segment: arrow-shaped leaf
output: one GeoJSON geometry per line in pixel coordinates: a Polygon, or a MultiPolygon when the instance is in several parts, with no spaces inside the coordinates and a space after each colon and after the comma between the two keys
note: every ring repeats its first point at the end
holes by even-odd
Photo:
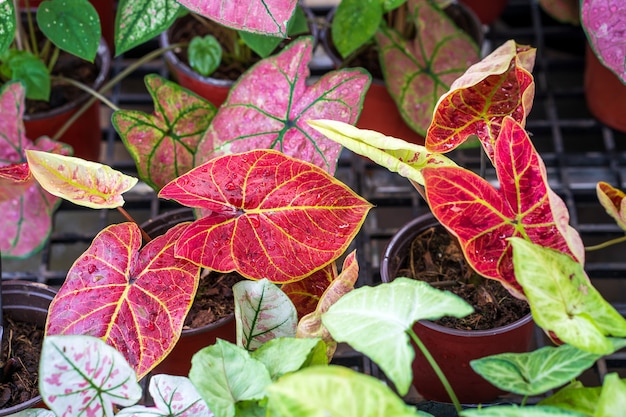
{"type": "Polygon", "coordinates": [[[333,174],[342,147],[335,142],[327,139],[309,126],[305,121],[316,119],[332,119],[354,124],[359,116],[365,92],[370,84],[370,76],[361,70],[343,70],[330,72],[308,87],[309,71],[308,65],[312,58],[312,37],[300,37],[294,41],[278,55],[264,59],[246,71],[232,88],[226,101],[219,110],[198,147],[198,154],[202,159],[196,158],[196,165],[220,155],[264,148],[275,149],[289,155],[314,164],[333,174]],[[239,123],[232,122],[239,119],[239,123]]]}
{"type": "Polygon", "coordinates": [[[121,352],[141,378],[172,350],[181,333],[184,319],[190,307],[198,285],[199,267],[185,260],[174,256],[174,245],[188,223],[182,223],[170,229],[167,233],[152,240],[140,250],[142,240],[139,228],[135,223],[128,222],[107,227],[96,236],[87,251],[77,259],[69,271],[66,280],[50,305],[46,328],[47,335],[64,334],[84,334],[100,337],[121,352]]]}
{"type": "Polygon", "coordinates": [[[382,284],[375,287],[361,287],[349,292],[339,299],[322,317],[323,324],[337,342],[347,342],[354,348],[372,359],[394,383],[401,396],[407,393],[412,379],[411,364],[415,355],[406,332],[411,328],[416,321],[424,319],[435,320],[444,316],[463,317],[471,313],[474,309],[459,297],[451,293],[438,290],[424,282],[405,278],[397,278],[389,284],[382,284]]]}
{"type": "Polygon", "coordinates": [[[135,373],[119,352],[96,337],[84,336],[46,336],[43,341],[39,381],[40,392],[47,406],[57,415],[88,416],[92,415],[113,416],[114,405],[129,406],[141,399],[141,388],[137,382],[135,373]]]}
{"type": "Polygon", "coordinates": [[[115,208],[123,205],[124,201],[121,194],[129,190],[137,183],[137,179],[126,175],[106,165],[79,158],[32,150],[27,150],[26,155],[31,172],[42,187],[53,195],[60,197],[79,205],[94,208],[115,208]]]}
{"type": "Polygon", "coordinates": [[[225,26],[240,30],[278,36],[287,37],[287,24],[297,5],[297,0],[247,0],[234,2],[217,0],[178,0],[178,2],[190,10],[213,20],[225,26]]]}
{"type": "Polygon", "coordinates": [[[535,49],[527,46],[519,45],[511,40],[502,45],[485,58],[471,67],[460,77],[453,82],[448,92],[439,99],[426,138],[425,145],[432,152],[448,152],[461,144],[471,135],[477,135],[483,145],[488,156],[493,160],[494,145],[505,116],[510,116],[523,126],[531,108],[534,95],[534,81],[531,72],[534,65],[535,49]]]}
{"type": "Polygon", "coordinates": [[[408,0],[409,12],[417,30],[417,34],[414,39],[406,39],[397,31],[384,25],[379,30],[375,37],[379,47],[384,78],[389,92],[396,103],[403,118],[410,127],[421,135],[425,135],[431,121],[435,104],[441,95],[448,91],[450,84],[472,64],[480,60],[477,44],[449,18],[434,2],[426,0],[408,0]]]}
{"type": "Polygon", "coordinates": [[[569,218],[565,204],[549,187],[543,163],[523,127],[511,118],[505,117],[495,150],[496,171],[501,188],[497,191],[489,182],[467,169],[450,167],[425,168],[423,172],[426,186],[426,196],[433,213],[444,226],[459,239],[465,256],[472,268],[485,277],[498,280],[515,296],[523,298],[523,292],[514,275],[510,242],[507,238],[517,236],[538,244],[556,249],[583,261],[584,253],[582,242],[575,230],[568,225],[569,218]]]}
{"type": "Polygon", "coordinates": [[[269,340],[279,337],[295,336],[297,321],[297,316],[295,308],[290,300],[278,287],[267,280],[263,279],[259,281],[241,281],[233,286],[233,293],[235,301],[235,316],[237,320],[237,344],[248,350],[254,350],[269,340]]]}
{"type": "Polygon", "coordinates": [[[358,231],[371,205],[339,181],[318,167],[275,151],[264,149],[219,157],[196,168],[165,186],[159,193],[160,197],[172,199],[186,206],[200,208],[208,214],[188,227],[177,244],[176,254],[208,268],[222,272],[236,271],[247,278],[256,279],[266,278],[274,283],[285,283],[299,280],[326,266],[343,254],[358,231]]]}
{"type": "Polygon", "coordinates": [[[193,166],[194,155],[199,142],[216,112],[215,106],[193,93],[155,74],[150,74],[145,77],[145,84],[154,102],[155,108],[154,114],[148,114],[135,110],[117,110],[112,117],[113,124],[136,163],[140,178],[157,191],[170,181],[190,170],[193,166]]]}
{"type": "Polygon", "coordinates": [[[626,194],[621,190],[616,188],[605,182],[598,182],[596,189],[598,199],[602,206],[606,209],[607,213],[611,216],[622,229],[626,230],[626,199],[625,201],[626,194]]]}

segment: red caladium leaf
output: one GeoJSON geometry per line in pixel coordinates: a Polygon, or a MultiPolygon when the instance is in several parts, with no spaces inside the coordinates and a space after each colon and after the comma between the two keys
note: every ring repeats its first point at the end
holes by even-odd
{"type": "Polygon", "coordinates": [[[418,32],[414,39],[406,40],[398,31],[382,25],[375,37],[379,47],[384,78],[390,94],[396,103],[403,118],[408,125],[419,134],[424,135],[431,121],[434,107],[439,97],[449,89],[450,84],[472,64],[480,60],[478,46],[467,34],[457,27],[443,11],[430,0],[408,0],[410,12],[418,32]]]}
{"type": "Polygon", "coordinates": [[[154,74],[150,74],[145,77],[145,84],[154,102],[155,108],[154,114],[148,114],[135,110],[119,110],[113,113],[112,123],[136,163],[140,178],[157,191],[170,181],[188,171],[192,168],[197,145],[216,112],[214,105],[175,83],[154,74]]]}
{"type": "Polygon", "coordinates": [[[453,167],[427,168],[423,170],[427,199],[435,216],[450,232],[458,238],[466,258],[472,267],[483,276],[498,280],[515,296],[523,298],[523,290],[514,277],[511,244],[507,238],[514,236],[526,239],[536,244],[561,251],[582,263],[584,258],[584,249],[580,238],[574,229],[568,225],[569,218],[565,204],[549,188],[544,165],[523,127],[511,118],[507,116],[503,121],[501,132],[495,147],[496,170],[500,184],[500,190],[496,189],[485,180],[469,170],[453,167]]]}
{"type": "Polygon", "coordinates": [[[203,209],[206,215],[193,223],[185,230],[176,246],[176,255],[216,271],[225,272],[236,271],[250,279],[266,278],[275,283],[285,283],[300,280],[331,263],[344,252],[360,228],[371,205],[335,178],[316,166],[272,150],[263,149],[216,158],[196,168],[165,186],[158,195],[163,198],[172,199],[186,206],[203,209]]]}
{"type": "Polygon", "coordinates": [[[199,267],[185,260],[174,256],[174,245],[188,223],[181,223],[148,243],[140,250],[142,240],[140,231],[136,223],[128,222],[109,226],[100,232],[85,253],[78,258],[71,268],[63,285],[51,303],[46,326],[46,334],[81,334],[100,337],[123,354],[140,378],[147,374],[163,358],[171,351],[179,337],[185,317],[190,307],[198,285],[199,267]]]}
{"type": "Polygon", "coordinates": [[[596,186],[597,197],[602,206],[606,209],[607,213],[611,216],[622,229],[626,230],[626,199],[625,201],[626,194],[621,190],[616,188],[605,182],[599,182],[596,186]]]}
{"type": "Polygon", "coordinates": [[[499,133],[503,118],[509,115],[523,126],[531,108],[534,95],[534,82],[531,72],[534,65],[535,49],[517,44],[511,40],[502,45],[481,61],[473,66],[452,84],[450,91],[439,99],[425,141],[426,148],[433,152],[448,152],[463,143],[470,135],[477,135],[489,157],[493,160],[494,143],[499,133]]]}
{"type": "Polygon", "coordinates": [[[626,57],[626,49],[624,46],[624,33],[626,30],[626,8],[621,0],[581,0],[581,21],[592,49],[596,55],[604,65],[612,71],[626,84],[626,68],[624,64],[626,57]]]}
{"type": "Polygon", "coordinates": [[[338,275],[336,263],[333,262],[324,268],[319,270],[307,277],[301,280],[283,285],[281,289],[291,300],[297,311],[298,319],[314,311],[323,293],[338,275]]]}
{"type": "Polygon", "coordinates": [[[274,149],[314,164],[333,174],[342,146],[328,139],[308,125],[305,121],[316,119],[332,119],[354,124],[359,116],[365,92],[369,86],[371,77],[361,70],[340,70],[327,73],[311,86],[305,85],[309,74],[308,65],[312,57],[312,37],[301,37],[292,42],[282,53],[262,60],[242,75],[219,110],[198,147],[196,166],[214,157],[229,153],[235,153],[264,148],[274,149]]]}
{"type": "Polygon", "coordinates": [[[213,20],[225,26],[240,30],[282,37],[287,37],[287,24],[297,5],[297,0],[255,0],[233,1],[211,0],[178,0],[178,2],[190,10],[213,20]]]}

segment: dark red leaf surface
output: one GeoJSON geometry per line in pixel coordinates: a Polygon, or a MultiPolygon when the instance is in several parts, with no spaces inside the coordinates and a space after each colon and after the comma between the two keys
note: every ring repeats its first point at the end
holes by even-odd
{"type": "Polygon", "coordinates": [[[288,283],[282,286],[281,290],[289,297],[296,308],[299,319],[315,310],[321,297],[330,284],[337,276],[337,268],[334,262],[324,268],[301,280],[294,282],[288,283]]]}

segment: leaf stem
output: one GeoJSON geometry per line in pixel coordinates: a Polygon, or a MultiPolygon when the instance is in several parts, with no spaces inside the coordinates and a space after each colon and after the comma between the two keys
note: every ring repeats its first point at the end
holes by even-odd
{"type": "Polygon", "coordinates": [[[116,111],[120,109],[107,98],[103,95],[99,93],[99,92],[80,82],[72,79],[61,76],[51,76],[51,79],[54,79],[64,83],[70,84],[96,97],[113,110],[116,111]]]}
{"type": "Polygon", "coordinates": [[[529,398],[529,396],[527,395],[525,395],[522,400],[520,404],[521,407],[524,407],[526,405],[529,398]]]}
{"type": "Polygon", "coordinates": [[[448,395],[452,401],[454,405],[456,412],[459,413],[462,411],[461,405],[457,397],[448,380],[439,366],[426,347],[423,343],[411,328],[409,328],[408,333],[430,365],[444,387],[448,395]]]}
{"type": "MultiPolygon", "coordinates": [[[[117,209],[123,217],[129,221],[139,225],[125,209],[120,206],[117,209]]],[[[143,238],[146,243],[152,240],[148,234],[147,234],[143,228],[139,227],[143,238]]]]}
{"type": "Polygon", "coordinates": [[[607,241],[596,245],[585,247],[585,251],[589,252],[592,251],[603,249],[615,244],[621,243],[626,241],[626,235],[621,237],[610,240],[607,241]]]}

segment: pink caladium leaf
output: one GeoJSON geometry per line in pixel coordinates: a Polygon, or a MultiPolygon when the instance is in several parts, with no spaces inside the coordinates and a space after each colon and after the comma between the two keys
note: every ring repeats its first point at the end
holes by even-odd
{"type": "Polygon", "coordinates": [[[496,170],[501,189],[496,189],[488,182],[471,171],[455,167],[427,168],[423,170],[426,188],[426,195],[434,215],[450,232],[458,238],[465,256],[472,268],[485,277],[498,280],[515,296],[523,298],[523,292],[514,275],[510,237],[521,237],[533,243],[560,251],[583,263],[584,252],[582,242],[575,230],[568,225],[569,218],[565,204],[549,188],[544,165],[523,127],[509,116],[503,120],[502,128],[495,149],[496,170]]]}
{"type": "Polygon", "coordinates": [[[25,192],[33,183],[33,179],[27,162],[10,165],[0,166],[0,203],[14,198],[18,194],[25,192]]]}
{"type": "Polygon", "coordinates": [[[304,316],[314,311],[323,293],[338,275],[336,263],[333,262],[324,268],[317,271],[304,279],[294,282],[285,284],[280,288],[290,299],[293,303],[297,311],[299,320],[304,316]]]}
{"type": "Polygon", "coordinates": [[[194,156],[199,142],[216,112],[214,105],[175,83],[154,74],[150,74],[145,77],[145,84],[154,102],[155,110],[152,115],[136,110],[119,110],[113,113],[112,123],[135,162],[138,170],[139,177],[155,190],[159,190],[168,182],[188,171],[193,167],[194,156]]]}
{"type": "Polygon", "coordinates": [[[425,141],[425,146],[432,152],[447,152],[457,147],[471,135],[477,135],[489,157],[493,160],[494,144],[498,136],[504,116],[512,117],[523,126],[532,106],[535,88],[531,72],[534,65],[535,49],[527,46],[519,45],[510,39],[478,63],[471,67],[453,83],[449,91],[439,99],[425,141]]]}
{"type": "Polygon", "coordinates": [[[311,86],[306,85],[309,74],[308,65],[312,57],[312,37],[300,37],[279,54],[262,60],[243,74],[231,90],[227,99],[220,108],[199,145],[196,158],[196,166],[222,154],[235,153],[264,148],[275,149],[286,154],[313,163],[334,175],[341,145],[326,138],[307,124],[307,120],[320,119],[332,119],[354,124],[359,116],[365,93],[370,83],[371,77],[361,70],[340,70],[327,73],[311,86]]]}
{"type": "Polygon", "coordinates": [[[256,280],[265,278],[275,283],[286,283],[300,280],[329,264],[343,254],[361,226],[371,205],[339,181],[317,166],[288,156],[273,150],[261,149],[216,158],[196,168],[168,184],[159,193],[160,197],[174,200],[183,205],[201,209],[205,215],[187,227],[176,245],[176,254],[197,264],[221,272],[236,271],[245,277],[256,280]]]}
{"type": "Polygon", "coordinates": [[[40,392],[45,403],[57,416],[66,415],[79,416],[86,415],[114,417],[114,405],[127,406],[134,404],[141,399],[142,391],[137,381],[134,371],[119,352],[96,337],[79,335],[69,336],[48,336],[44,338],[42,349],[39,383],[40,392]]]}
{"type": "Polygon", "coordinates": [[[480,59],[478,47],[475,42],[450,19],[439,7],[429,0],[408,0],[410,12],[418,32],[414,39],[405,39],[398,31],[382,25],[375,37],[379,47],[384,78],[388,89],[406,123],[419,134],[424,135],[431,121],[435,104],[441,95],[448,91],[451,83],[471,65],[480,59]]]}
{"type": "Polygon", "coordinates": [[[626,30],[626,8],[621,0],[581,0],[581,22],[593,51],[603,64],[612,71],[620,78],[622,82],[626,83],[626,66],[624,65],[626,58],[626,48],[624,42],[624,33],[626,30]]]}
{"type": "Polygon", "coordinates": [[[621,190],[616,188],[605,182],[599,182],[596,186],[596,191],[598,199],[601,204],[606,210],[607,212],[623,230],[626,230],[626,194],[621,190]]]}
{"type": "Polygon", "coordinates": [[[267,341],[280,337],[296,337],[297,315],[295,307],[287,296],[279,287],[264,278],[259,281],[244,280],[237,283],[233,286],[233,293],[235,301],[235,315],[237,322],[237,344],[250,351],[255,350],[267,341]]]}
{"type": "Polygon", "coordinates": [[[140,231],[136,223],[128,222],[107,227],[96,236],[88,249],[73,264],[64,283],[50,305],[46,328],[47,335],[68,334],[82,334],[100,337],[121,352],[135,370],[139,379],[145,375],[172,350],[180,335],[185,317],[190,307],[198,285],[199,267],[185,260],[174,256],[174,245],[188,223],[182,223],[171,228],[167,233],[152,240],[140,250],[142,240],[140,231]]]}
{"type": "Polygon", "coordinates": [[[287,24],[297,5],[297,0],[254,0],[232,1],[210,0],[178,0],[178,2],[190,10],[213,20],[225,26],[244,31],[287,38],[287,24]]]}

